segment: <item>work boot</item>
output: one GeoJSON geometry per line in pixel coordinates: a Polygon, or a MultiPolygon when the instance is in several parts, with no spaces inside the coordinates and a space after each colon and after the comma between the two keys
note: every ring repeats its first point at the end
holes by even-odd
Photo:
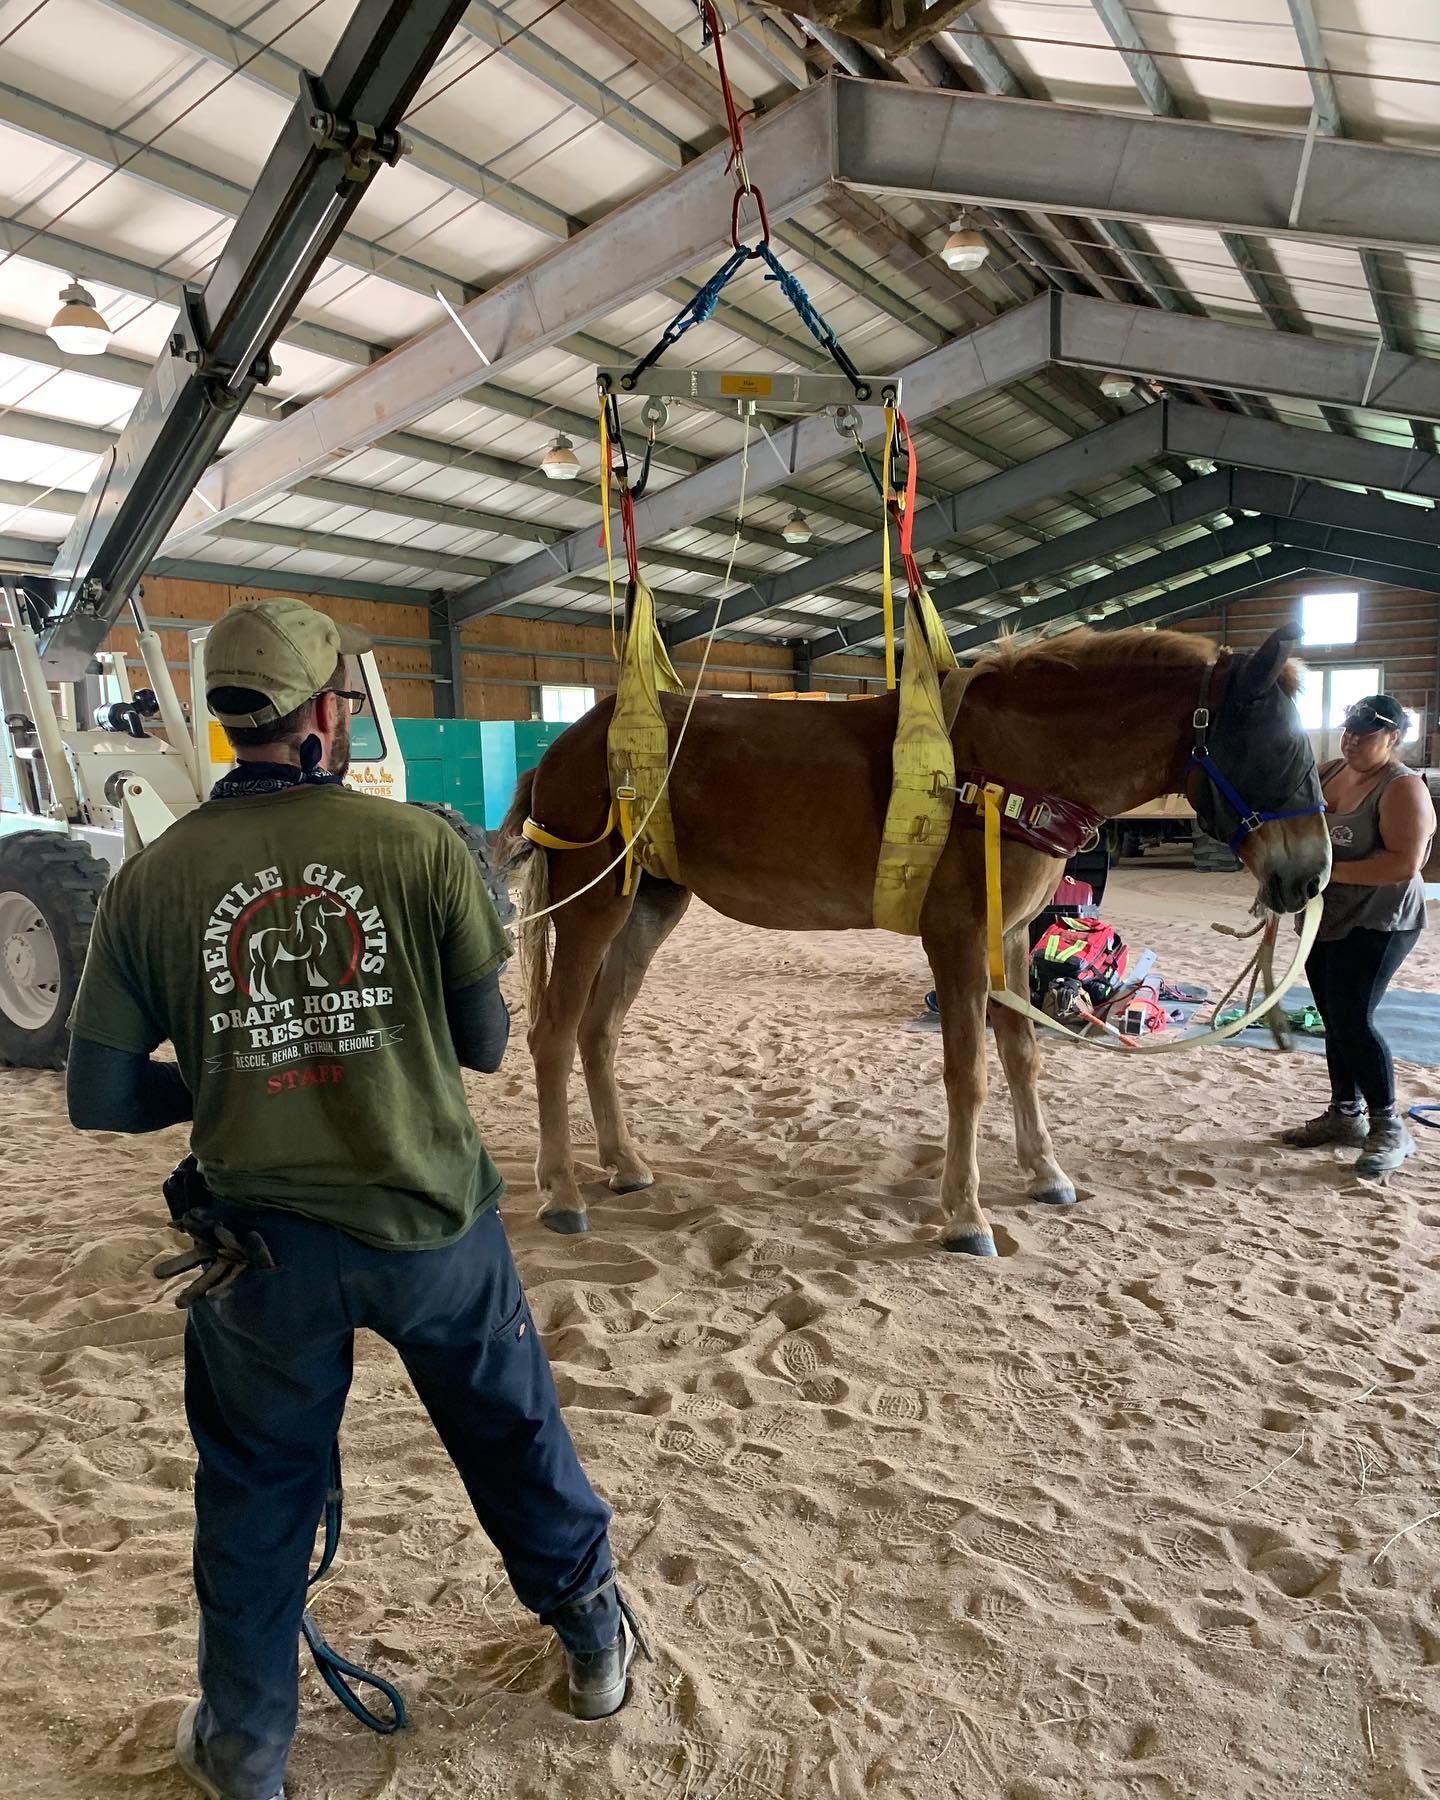
{"type": "Polygon", "coordinates": [[[626,1698],[629,1672],[637,1651],[648,1661],[653,1659],[629,1604],[617,1594],[621,1614],[619,1632],[610,1645],[593,1654],[582,1654],[565,1647],[569,1676],[569,1704],[572,1715],[578,1719],[592,1721],[610,1716],[620,1708],[626,1698]]]}
{"type": "Polygon", "coordinates": [[[1332,1106],[1317,1116],[1296,1127],[1281,1132],[1281,1142],[1291,1147],[1315,1147],[1333,1144],[1356,1147],[1364,1146],[1371,1129],[1364,1113],[1351,1114],[1332,1106]]]}
{"type": "Polygon", "coordinates": [[[1381,1179],[1395,1172],[1415,1150],[1414,1141],[1402,1120],[1393,1114],[1372,1120],[1365,1149],[1354,1165],[1354,1172],[1360,1179],[1381,1179]]]}
{"type": "MultiPolygon", "coordinates": [[[[196,1722],[201,1702],[195,1699],[187,1705],[181,1715],[176,1735],[176,1760],[181,1771],[194,1786],[210,1800],[233,1800],[204,1771],[200,1765],[196,1734],[196,1722]]],[[[283,1789],[277,1791],[271,1800],[285,1800],[283,1789]]]]}

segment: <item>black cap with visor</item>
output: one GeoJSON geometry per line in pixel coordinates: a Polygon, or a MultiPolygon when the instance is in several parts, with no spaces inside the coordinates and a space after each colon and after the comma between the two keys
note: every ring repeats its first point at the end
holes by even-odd
{"type": "Polygon", "coordinates": [[[1391,694],[1381,693],[1359,699],[1347,709],[1343,723],[1344,731],[1359,736],[1382,730],[1405,732],[1408,723],[1405,707],[1391,694]]]}

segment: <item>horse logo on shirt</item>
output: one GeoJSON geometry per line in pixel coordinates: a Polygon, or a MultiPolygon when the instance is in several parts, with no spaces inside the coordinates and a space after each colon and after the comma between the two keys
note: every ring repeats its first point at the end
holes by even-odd
{"type": "Polygon", "coordinates": [[[248,983],[251,998],[273,1003],[277,997],[271,985],[271,977],[282,963],[299,965],[310,988],[324,988],[331,984],[320,968],[330,944],[330,932],[327,921],[347,918],[347,909],[326,893],[312,893],[300,901],[289,926],[275,926],[252,932],[244,944],[248,983]]]}

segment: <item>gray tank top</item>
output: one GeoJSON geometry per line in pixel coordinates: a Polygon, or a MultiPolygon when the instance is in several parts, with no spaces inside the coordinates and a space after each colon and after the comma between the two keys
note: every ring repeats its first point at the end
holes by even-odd
{"type": "MultiPolygon", "coordinates": [[[[1406,882],[1379,886],[1330,885],[1325,889],[1322,920],[1318,935],[1320,941],[1338,940],[1358,928],[1398,933],[1425,926],[1425,888],[1419,873],[1406,882]]],[[[1379,818],[1379,805],[1382,795],[1396,778],[1418,779],[1412,771],[1394,764],[1352,811],[1325,814],[1334,862],[1359,861],[1385,849],[1379,818]]],[[[1337,759],[1318,771],[1322,784],[1341,766],[1337,759]]]]}

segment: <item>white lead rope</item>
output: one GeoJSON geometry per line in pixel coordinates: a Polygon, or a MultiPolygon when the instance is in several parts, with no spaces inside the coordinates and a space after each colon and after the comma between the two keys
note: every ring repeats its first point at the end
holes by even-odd
{"type": "MultiPolygon", "coordinates": [[[[1324,900],[1318,895],[1309,900],[1304,910],[1295,954],[1279,985],[1246,1008],[1239,1017],[1222,1026],[1212,1025],[1196,1033],[1133,1041],[1116,1034],[1100,1038],[1085,1037],[1068,1028],[1010,990],[1006,984],[1003,955],[1004,922],[1000,882],[1000,829],[999,790],[991,783],[985,791],[984,819],[989,999],[1082,1046],[1122,1054],[1157,1054],[1187,1050],[1234,1037],[1266,1015],[1297,982],[1318,932],[1324,900]]],[[[1262,935],[1260,947],[1214,1011],[1218,1014],[1250,973],[1266,974],[1265,959],[1274,954],[1269,931],[1262,935]]]]}

